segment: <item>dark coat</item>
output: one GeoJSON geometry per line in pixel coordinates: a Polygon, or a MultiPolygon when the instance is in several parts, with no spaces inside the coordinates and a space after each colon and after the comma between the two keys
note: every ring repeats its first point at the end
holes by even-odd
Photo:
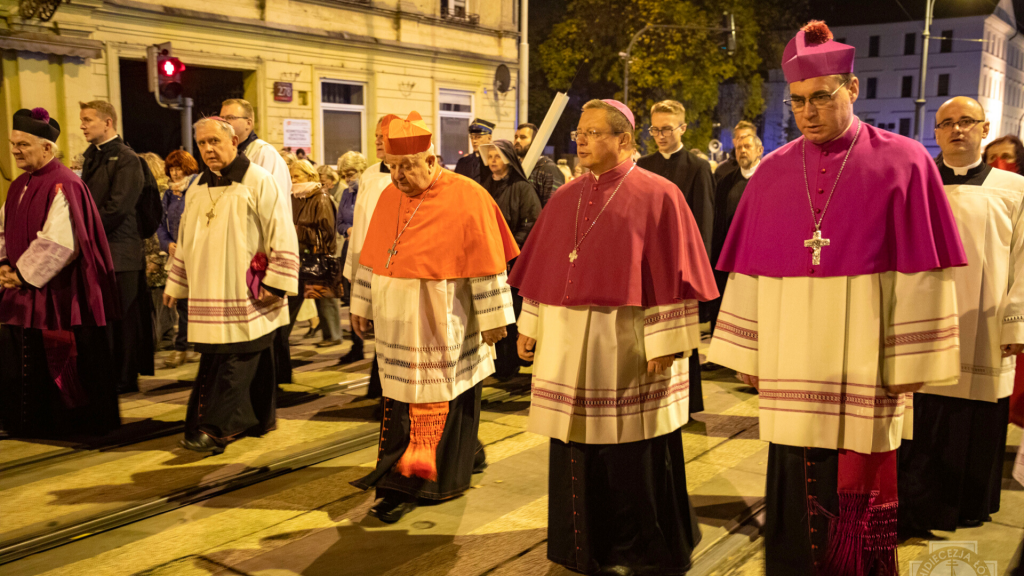
{"type": "Polygon", "coordinates": [[[145,266],[143,244],[137,224],[136,206],[144,184],[142,161],[130,147],[119,136],[99,147],[90,145],[85,153],[82,178],[91,192],[99,211],[116,272],[144,270],[145,266]]]}
{"type": "Polygon", "coordinates": [[[663,177],[674,183],[682,192],[697,224],[707,253],[710,259],[715,215],[714,201],[715,181],[709,162],[698,157],[684,148],[682,148],[667,159],[658,152],[640,158],[637,162],[638,166],[663,177]]]}
{"type": "Polygon", "coordinates": [[[489,178],[484,184],[501,211],[516,241],[520,247],[524,246],[528,236],[541,212],[541,204],[536,191],[532,184],[527,180],[520,161],[514,150],[512,143],[506,140],[496,140],[492,144],[498,148],[509,162],[509,171],[505,178],[495,181],[488,169],[489,178]]]}
{"type": "Polygon", "coordinates": [[[537,190],[542,206],[546,205],[552,194],[565,183],[565,179],[564,175],[558,168],[554,161],[545,156],[541,155],[538,160],[530,177],[530,181],[537,190]]]}
{"type": "Polygon", "coordinates": [[[483,185],[491,176],[489,169],[479,153],[471,153],[457,160],[454,172],[472,179],[483,185]]]}

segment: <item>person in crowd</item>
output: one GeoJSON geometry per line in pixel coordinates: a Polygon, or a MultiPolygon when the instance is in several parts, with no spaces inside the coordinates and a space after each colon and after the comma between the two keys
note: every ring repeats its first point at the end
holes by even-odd
{"type": "MultiPolygon", "coordinates": [[[[713,236],[711,260],[712,266],[716,266],[720,254],[740,201],[747,184],[759,165],[764,152],[761,140],[755,134],[749,133],[734,143],[734,155],[739,169],[725,172],[725,176],[716,182],[715,203],[715,220],[713,228],[713,236]]],[[[708,317],[713,335],[721,304],[721,297],[708,303],[709,312],[708,317]]],[[[716,270],[714,273],[719,294],[724,294],[728,279],[728,273],[716,270]]],[[[719,365],[708,362],[702,365],[702,370],[709,371],[720,369],[719,365]]]]}
{"type": "Polygon", "coordinates": [[[716,180],[722,180],[731,172],[739,168],[736,147],[747,137],[757,135],[757,127],[752,123],[743,119],[737,123],[733,129],[732,136],[733,154],[723,162],[715,169],[714,173],[716,180]]]}
{"type": "MultiPolygon", "coordinates": [[[[158,234],[154,232],[152,236],[143,240],[143,249],[146,261],[145,274],[151,302],[149,323],[153,336],[154,351],[159,350],[165,337],[170,337],[177,322],[176,310],[167,308],[162,305],[163,288],[166,282],[166,266],[168,254],[160,245],[158,234]]],[[[165,162],[157,154],[150,152],[138,154],[141,159],[145,161],[156,180],[159,191],[166,190],[169,183],[165,168],[165,162]]]]}
{"type": "Polygon", "coordinates": [[[299,264],[296,231],[274,176],[237,151],[238,139],[230,122],[215,116],[194,123],[194,137],[206,169],[187,193],[163,304],[173,308],[179,299],[189,298],[189,340],[202,355],[188,405],[183,448],[199,452],[222,453],[228,443],[244,435],[262,435],[276,426],[275,357],[271,349],[275,330],[288,325],[289,313],[286,297],[297,294],[299,264]]]}
{"type": "Polygon", "coordinates": [[[311,158],[307,156],[306,150],[303,148],[297,148],[295,151],[295,155],[298,160],[304,161],[308,162],[311,166],[315,166],[316,164],[311,158]]]}
{"type": "MultiPolygon", "coordinates": [[[[710,259],[715,215],[714,195],[715,185],[712,168],[707,159],[685,149],[681,140],[687,129],[684,106],[675,100],[664,100],[653,105],[651,109],[651,126],[648,130],[658,147],[657,151],[641,158],[636,162],[638,166],[665,178],[677,186],[683,195],[700,231],[706,254],[710,259]]],[[[701,360],[698,350],[689,355],[689,380],[690,392],[689,407],[691,414],[704,411],[701,371],[701,360]]],[[[699,304],[701,322],[708,321],[710,310],[708,303],[699,304]]]]}
{"type": "MultiPolygon", "coordinates": [[[[524,246],[531,231],[541,211],[541,205],[536,190],[526,177],[512,142],[505,140],[496,140],[491,144],[481,145],[481,154],[487,161],[492,177],[484,186],[500,209],[505,220],[518,246],[524,246]]],[[[516,345],[518,334],[515,324],[510,324],[507,329],[508,336],[497,343],[495,349],[497,355],[495,377],[503,381],[507,380],[517,375],[522,364],[516,345]]],[[[510,295],[512,299],[514,314],[518,318],[522,310],[523,300],[516,288],[511,288],[510,295]]],[[[509,265],[509,270],[514,263],[514,259],[509,265]]]]}
{"type": "Polygon", "coordinates": [[[315,167],[319,176],[322,187],[329,194],[336,210],[340,204],[343,193],[347,186],[340,183],[342,179],[334,166],[326,164],[315,167]]]}
{"type": "Polygon", "coordinates": [[[458,159],[454,172],[461,175],[466,176],[482,184],[491,177],[487,172],[486,163],[479,151],[480,146],[491,142],[495,123],[477,118],[469,126],[469,136],[472,149],[470,153],[458,159]]]}
{"type": "MultiPolygon", "coordinates": [[[[341,307],[342,288],[335,286],[328,290],[321,291],[320,297],[314,299],[318,317],[318,328],[324,336],[323,340],[316,345],[319,347],[327,347],[340,344],[342,332],[340,321],[341,317],[341,307]],[[331,334],[337,335],[339,339],[333,340],[327,336],[331,334]]],[[[325,164],[316,167],[322,188],[328,195],[336,212],[337,213],[347,185],[341,185],[340,177],[334,166],[325,164]]],[[[336,248],[334,256],[343,259],[344,255],[344,245],[341,239],[345,236],[337,236],[336,248]]]]}
{"type": "MultiPolygon", "coordinates": [[[[360,153],[352,151],[345,154],[339,158],[338,169],[346,184],[337,215],[336,230],[339,239],[344,237],[344,243],[339,241],[344,267],[348,266],[347,258],[351,234],[354,222],[355,207],[359,194],[359,186],[360,176],[367,170],[365,157],[360,153]]],[[[339,366],[364,360],[364,353],[363,340],[353,332],[351,333],[352,345],[349,351],[339,359],[339,366]]],[[[350,300],[351,286],[347,278],[342,277],[343,304],[348,305],[350,300]]]]}
{"type": "Polygon", "coordinates": [[[572,180],[572,173],[568,166],[567,160],[563,158],[557,161],[556,165],[558,169],[562,174],[564,179],[563,183],[572,180]]]}
{"type": "Polygon", "coordinates": [[[273,175],[283,196],[287,198],[291,191],[291,181],[288,166],[282,154],[278,154],[270,144],[258,137],[254,130],[254,110],[251,104],[243,99],[234,98],[223,101],[219,116],[230,123],[239,139],[238,152],[245,155],[250,161],[264,168],[273,175]]]}
{"type": "MultiPolygon", "coordinates": [[[[369,167],[360,175],[357,186],[359,192],[353,208],[353,223],[348,239],[348,246],[344,268],[345,288],[352,288],[370,220],[383,191],[392,183],[390,168],[387,163],[384,145],[385,134],[391,121],[399,117],[387,113],[378,120],[375,130],[375,152],[379,162],[369,167]]],[[[378,399],[382,397],[382,387],[378,359],[375,351],[372,364],[366,399],[378,399]]],[[[340,359],[338,364],[349,364],[363,359],[363,342],[361,336],[353,329],[353,351],[340,359]]],[[[382,404],[379,404],[374,416],[378,418],[382,413],[382,404]]]]}
{"type": "Polygon", "coordinates": [[[711,269],[696,225],[677,186],[631,162],[635,121],[630,109],[616,100],[593,100],[585,103],[574,137],[580,161],[593,172],[562,187],[547,203],[508,281],[524,296],[517,346],[522,359],[533,362],[533,385],[528,431],[551,438],[547,556],[552,561],[582,573],[631,574],[681,574],[689,568],[691,555],[700,538],[697,518],[687,492],[681,428],[689,419],[688,361],[675,355],[690,355],[700,342],[696,302],[717,297],[711,269]]]}
{"type": "Polygon", "coordinates": [[[114,266],[98,207],[81,179],[54,158],[61,126],[42,108],[18,110],[12,118],[11,151],[18,169],[24,171],[12,183],[0,213],[0,427],[12,437],[58,437],[73,434],[101,434],[120,426],[117,391],[120,369],[113,361],[106,327],[120,314],[114,266]]]}
{"type": "Polygon", "coordinates": [[[81,177],[82,172],[85,159],[84,154],[79,153],[73,157],[69,167],[73,173],[77,176],[81,177]]]}
{"type": "Polygon", "coordinates": [[[954,385],[960,372],[953,268],[967,262],[936,164],[921,143],[864,123],[855,116],[853,105],[859,94],[859,80],[853,75],[854,47],[836,42],[825,23],[816,20],[803,27],[785,48],[782,65],[796,124],[803,135],[764,158],[745,189],[716,266],[730,274],[708,359],[737,371],[743,382],[759,390],[760,439],[769,442],[764,538],[767,575],[856,574],[896,574],[897,453],[912,393],[926,385],[954,385]]]}
{"type": "MultiPolygon", "coordinates": [[[[174,150],[165,159],[165,170],[169,183],[162,196],[163,210],[163,217],[157,232],[161,250],[167,253],[169,262],[174,255],[177,248],[177,241],[179,226],[185,203],[185,194],[198,178],[198,163],[192,155],[183,150],[174,150]]],[[[195,362],[199,360],[199,355],[191,351],[187,338],[188,330],[188,301],[186,297],[177,301],[175,309],[177,313],[177,331],[174,343],[174,351],[165,361],[165,368],[175,368],[187,362],[195,362]]]]}
{"type": "MultiPolygon", "coordinates": [[[[335,228],[336,212],[331,198],[321,185],[317,171],[308,162],[299,160],[290,166],[292,185],[292,216],[298,239],[300,261],[305,261],[319,254],[334,255],[337,249],[335,228]]],[[[289,297],[288,303],[290,312],[289,325],[281,332],[282,340],[287,343],[301,306],[305,298],[332,298],[333,292],[323,292],[321,284],[307,282],[300,278],[298,295],[289,297]]],[[[334,322],[323,327],[324,338],[323,347],[341,343],[340,323],[334,322]]],[[[292,382],[292,371],[289,351],[287,355],[283,353],[277,358],[279,375],[279,382],[292,382]]]]}
{"type": "Polygon", "coordinates": [[[86,152],[82,178],[99,208],[115,269],[121,309],[119,321],[115,323],[113,333],[114,361],[120,369],[118,392],[123,393],[138,391],[138,376],[152,361],[152,331],[149,325],[150,294],[146,283],[143,244],[137,220],[136,206],[145,183],[142,161],[117,133],[117,114],[110,102],[98,101],[80,102],[81,129],[89,146],[86,152]]]}
{"type": "MultiPolygon", "coordinates": [[[[552,194],[565,183],[569,180],[549,157],[542,154],[539,158],[532,172],[529,176],[529,180],[536,190],[542,207],[546,205],[552,194]]],[[[533,143],[538,130],[537,126],[531,123],[523,123],[518,126],[513,139],[515,151],[521,163],[525,158],[533,143]]]]}
{"type": "Polygon", "coordinates": [[[352,485],[365,490],[375,486],[381,500],[369,512],[385,523],[395,523],[421,499],[437,501],[455,497],[469,488],[472,473],[486,465],[484,449],[477,437],[480,419],[481,381],[494,372],[493,344],[506,335],[505,326],[515,321],[506,280],[506,265],[519,251],[501,213],[487,192],[475,181],[442,169],[435,158],[430,133],[418,112],[411,112],[405,120],[393,119],[387,127],[384,146],[393,184],[384,189],[369,225],[356,272],[351,314],[354,331],[364,339],[373,327],[384,385],[385,404],[376,468],[352,485]]]}
{"type": "Polygon", "coordinates": [[[954,97],[940,106],[936,114],[935,138],[943,154],[939,169],[967,257],[968,266],[953,270],[959,319],[960,380],[951,386],[924,386],[914,396],[913,440],[905,440],[899,450],[900,529],[905,533],[979,526],[999,510],[1004,455],[1006,451],[1010,396],[1013,388],[1016,357],[1024,348],[1024,176],[989,166],[982,157],[981,142],[988,136],[990,125],[980,104],[970,97],[954,97]]]}

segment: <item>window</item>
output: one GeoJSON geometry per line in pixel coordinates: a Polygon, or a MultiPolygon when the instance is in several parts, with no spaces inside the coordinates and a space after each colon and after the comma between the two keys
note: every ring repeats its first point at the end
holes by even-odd
{"type": "Polygon", "coordinates": [[[910,136],[910,132],[911,120],[908,118],[900,118],[899,121],[899,134],[903,136],[910,136]]]}
{"type": "Polygon", "coordinates": [[[869,41],[869,57],[878,57],[879,55],[880,36],[870,36],[869,41]]]}
{"type": "Polygon", "coordinates": [[[948,53],[952,52],[953,30],[942,30],[942,39],[940,45],[940,53],[948,53]]]}
{"type": "Polygon", "coordinates": [[[912,97],[913,76],[902,76],[901,93],[901,97],[905,98],[912,97]]]}
{"type": "Polygon", "coordinates": [[[948,96],[949,92],[950,74],[940,74],[938,77],[938,81],[937,96],[948,96]]]}
{"type": "Polygon", "coordinates": [[[448,167],[454,167],[457,160],[471,151],[468,135],[468,129],[473,117],[473,94],[470,92],[441,89],[439,96],[440,107],[439,112],[440,133],[436,144],[439,152],[448,167]]]}
{"type": "Polygon", "coordinates": [[[866,99],[875,99],[877,95],[877,78],[867,78],[867,90],[866,99]]]}
{"type": "Polygon", "coordinates": [[[353,151],[364,153],[366,120],[365,84],[337,80],[321,79],[321,121],[319,163],[331,165],[336,164],[338,158],[346,152],[353,151]]]}
{"type": "Polygon", "coordinates": [[[904,55],[914,55],[916,46],[916,33],[905,33],[904,48],[904,55]]]}
{"type": "Polygon", "coordinates": [[[442,18],[449,18],[464,19],[468,18],[468,0],[441,0],[441,14],[442,18]]]}

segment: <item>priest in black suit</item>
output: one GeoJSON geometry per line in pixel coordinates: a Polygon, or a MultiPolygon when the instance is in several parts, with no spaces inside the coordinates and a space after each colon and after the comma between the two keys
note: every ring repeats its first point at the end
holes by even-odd
{"type": "MultiPolygon", "coordinates": [[[[651,133],[659,150],[636,161],[638,166],[661,176],[676,184],[683,194],[696,222],[707,252],[710,258],[715,211],[714,206],[714,178],[709,162],[698,157],[683,147],[682,136],[686,132],[685,107],[677,101],[667,100],[654,104],[651,111],[651,133]]],[[[690,413],[703,412],[700,357],[696,350],[690,357],[690,413]]],[[[701,321],[706,321],[706,306],[701,305],[701,321]]]]}

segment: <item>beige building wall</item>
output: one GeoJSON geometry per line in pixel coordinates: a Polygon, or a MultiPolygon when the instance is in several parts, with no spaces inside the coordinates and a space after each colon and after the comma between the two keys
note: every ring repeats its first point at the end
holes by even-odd
{"type": "MultiPolygon", "coordinates": [[[[290,118],[312,120],[314,157],[322,138],[320,86],[323,79],[363,83],[366,109],[365,150],[374,162],[373,129],[376,119],[387,113],[420,112],[429,126],[439,130],[438,101],[440,89],[459,89],[473,94],[473,114],[496,122],[495,138],[511,138],[515,130],[517,96],[514,90],[496,98],[492,86],[496,66],[506,64],[517,79],[519,0],[470,0],[469,13],[479,18],[459,20],[440,16],[440,0],[374,0],[371,4],[355,0],[318,1],[314,0],[83,0],[62,4],[50,23],[19,19],[16,0],[0,0],[0,41],[3,82],[0,86],[0,127],[7,133],[12,113],[22,107],[45,106],[63,127],[59,144],[68,160],[87,146],[78,127],[78,101],[109,99],[123,116],[132,112],[121,107],[119,58],[144,60],[147,45],[172,41],[175,55],[188,65],[245,71],[245,93],[255,106],[257,133],[277,147],[283,146],[283,121],[290,118]],[[292,82],[294,101],[287,103],[273,101],[273,82],[292,82]],[[24,49],[10,50],[12,40],[28,34],[45,39],[24,49]],[[71,56],[63,45],[94,46],[92,57],[71,56]]],[[[11,179],[18,175],[5,136],[0,152],[0,194],[5,195],[11,179]]]]}

